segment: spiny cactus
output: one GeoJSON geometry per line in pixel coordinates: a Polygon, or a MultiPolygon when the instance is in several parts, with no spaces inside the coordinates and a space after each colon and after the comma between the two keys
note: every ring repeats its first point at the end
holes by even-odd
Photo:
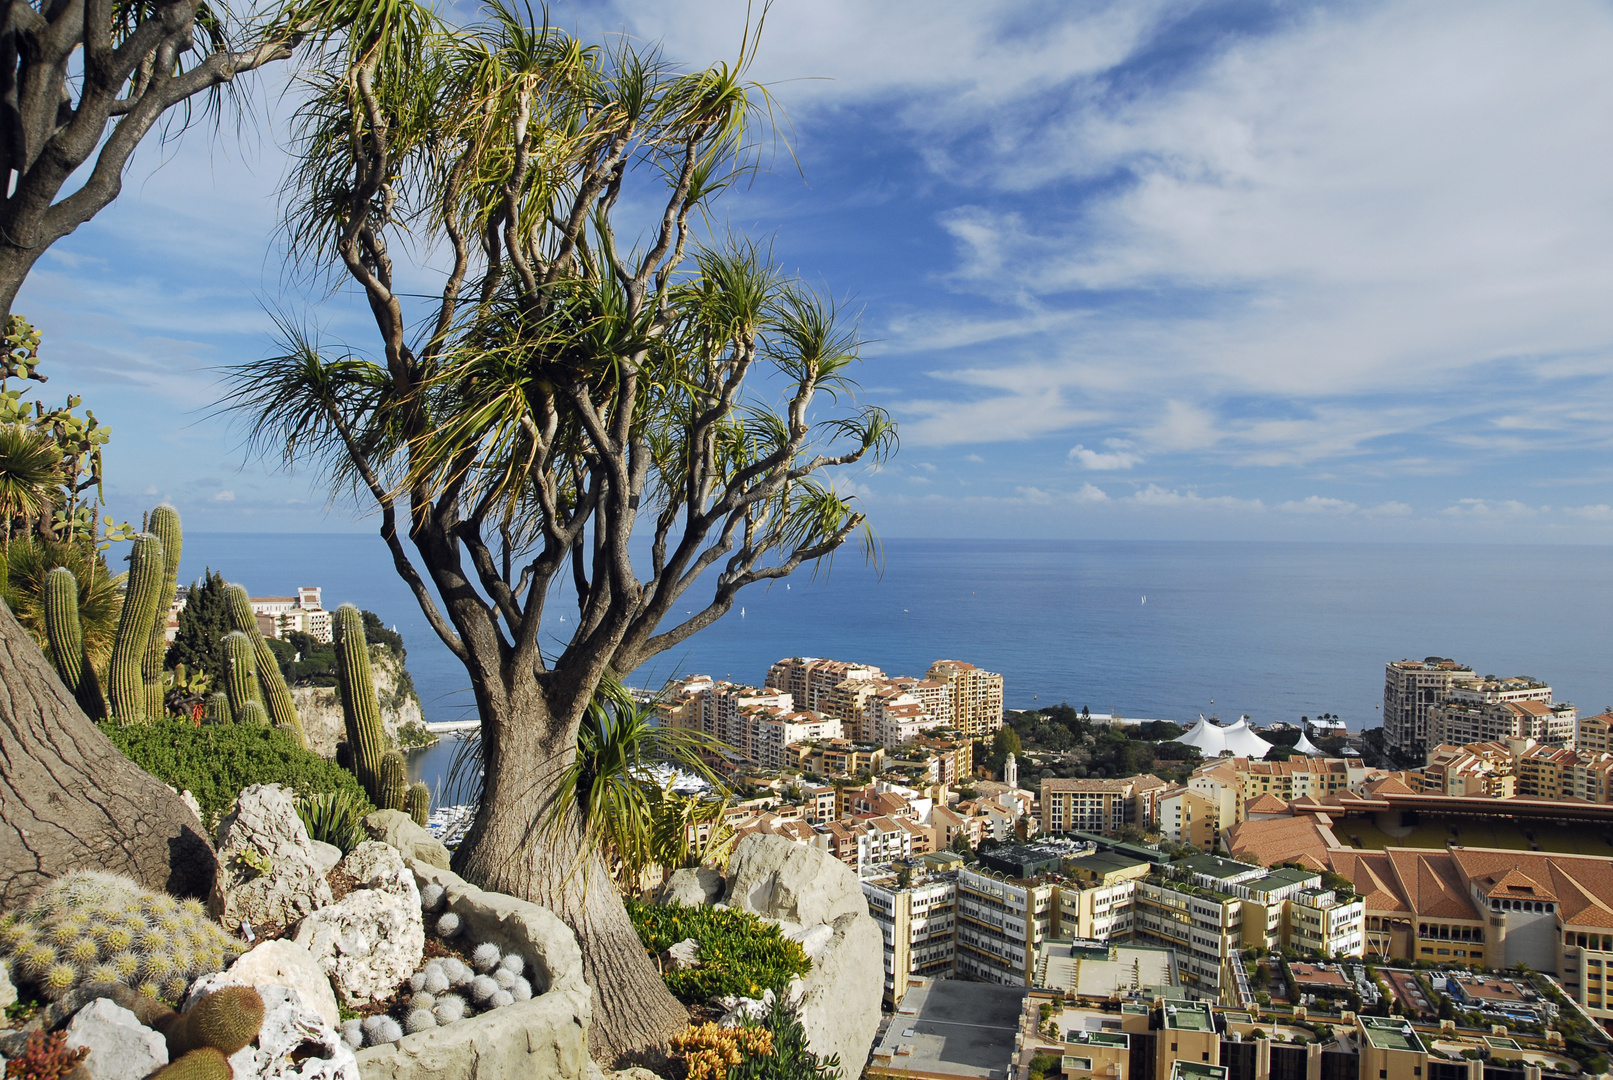
{"type": "Polygon", "coordinates": [[[165,1032],[171,1058],[205,1047],[214,1047],[228,1056],[234,1054],[257,1036],[265,1015],[265,1004],[256,989],[248,986],[228,986],[203,996],[193,1007],[170,1024],[165,1032]]]}
{"type": "Polygon", "coordinates": [[[225,687],[230,704],[238,722],[243,705],[249,701],[263,703],[256,668],[256,653],[249,638],[243,632],[233,631],[223,636],[222,640],[225,656],[225,687]]]}
{"type": "Polygon", "coordinates": [[[162,544],[164,568],[155,615],[149,628],[147,645],[142,662],[142,675],[144,679],[147,717],[154,719],[164,715],[163,663],[167,648],[166,634],[167,620],[177,591],[177,577],[182,545],[181,523],[177,510],[169,504],[161,504],[149,514],[148,531],[157,537],[162,544]]]}
{"type": "Polygon", "coordinates": [[[257,673],[266,705],[275,726],[291,733],[302,747],[307,748],[307,741],[291,693],[273,653],[269,648],[258,626],[247,589],[237,584],[230,584],[225,587],[225,596],[230,623],[235,630],[245,634],[253,645],[257,673]]]}
{"type": "Polygon", "coordinates": [[[206,714],[209,721],[216,724],[228,724],[234,722],[234,718],[227,694],[223,691],[217,691],[208,698],[206,714]]]}
{"type": "Polygon", "coordinates": [[[235,714],[235,722],[240,725],[247,726],[268,727],[272,723],[267,711],[261,703],[252,699],[241,704],[235,714]]]}
{"type": "Polygon", "coordinates": [[[205,1047],[190,1052],[171,1062],[153,1074],[148,1080],[233,1080],[233,1071],[225,1054],[213,1047],[205,1047]]]}
{"type": "Polygon", "coordinates": [[[405,809],[415,823],[423,828],[427,826],[429,819],[431,797],[429,789],[424,782],[418,781],[408,787],[405,803],[405,809]]]}
{"type": "Polygon", "coordinates": [[[42,1031],[34,1031],[29,1035],[24,1052],[5,1065],[6,1080],[59,1080],[73,1074],[89,1053],[88,1046],[69,1050],[66,1045],[67,1032],[61,1031],[48,1034],[42,1031]]]}
{"type": "Polygon", "coordinates": [[[56,879],[39,891],[27,907],[0,917],[0,957],[8,958],[19,982],[33,986],[40,996],[54,1001],[75,987],[92,982],[121,982],[151,996],[177,1002],[196,977],[222,969],[241,950],[195,900],[181,902],[168,895],[147,890],[129,878],[93,871],[78,871],[56,879]]]}
{"type": "Polygon", "coordinates": [[[76,576],[67,567],[55,567],[47,574],[44,595],[44,613],[53,666],[83,711],[92,719],[105,719],[106,705],[93,667],[84,649],[82,627],[78,610],[79,585],[76,576]]]}
{"type": "Polygon", "coordinates": [[[166,569],[162,542],[149,532],[134,536],[122,611],[110,661],[109,684],[112,711],[119,724],[127,726],[148,720],[142,667],[166,569]]]}
{"type": "Polygon", "coordinates": [[[348,743],[354,759],[354,773],[378,807],[389,808],[382,798],[379,783],[379,768],[388,742],[382,725],[361,614],[355,606],[344,603],[336,610],[333,621],[333,633],[337,654],[337,675],[348,743]]]}
{"type": "Polygon", "coordinates": [[[408,787],[406,763],[402,753],[396,750],[388,750],[382,755],[377,783],[377,794],[372,799],[379,809],[404,810],[406,802],[408,787]]]}

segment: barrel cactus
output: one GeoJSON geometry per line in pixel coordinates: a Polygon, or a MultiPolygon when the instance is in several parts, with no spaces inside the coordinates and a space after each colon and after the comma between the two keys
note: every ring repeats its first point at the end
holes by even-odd
{"type": "Polygon", "coordinates": [[[377,782],[378,794],[371,799],[380,809],[405,810],[408,787],[406,762],[400,751],[388,750],[382,756],[377,782]]]}
{"type": "Polygon", "coordinates": [[[241,709],[248,702],[262,703],[261,691],[257,671],[256,653],[249,638],[243,632],[233,631],[222,637],[226,668],[224,683],[231,707],[239,722],[241,709]]]}
{"type": "Polygon", "coordinates": [[[103,719],[106,714],[106,705],[92,664],[85,650],[78,605],[80,588],[76,576],[67,567],[56,567],[47,574],[44,596],[44,614],[52,664],[82,710],[92,719],[103,719]]]}
{"type": "Polygon", "coordinates": [[[416,824],[422,827],[426,827],[429,820],[431,798],[429,789],[424,782],[417,781],[409,787],[405,801],[405,809],[416,824]]]}

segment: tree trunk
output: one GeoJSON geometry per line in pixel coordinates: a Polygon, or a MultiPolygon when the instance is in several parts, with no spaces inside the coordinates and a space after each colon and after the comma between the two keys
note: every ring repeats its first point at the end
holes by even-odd
{"type": "Polygon", "coordinates": [[[511,700],[481,703],[485,779],[476,821],[452,859],[456,872],[483,888],[517,896],[550,908],[576,932],[583,956],[585,980],[594,993],[589,1045],[594,1059],[608,1069],[635,1062],[632,1055],[659,1048],[688,1022],[688,1010],[670,994],[644,948],[598,852],[584,853],[580,813],[570,805],[556,821],[549,812],[565,771],[575,756],[577,724],[552,717],[534,680],[511,700]]]}
{"type": "Polygon", "coordinates": [[[124,872],[148,887],[184,896],[205,897],[211,888],[216,862],[200,822],[177,794],[123,756],[81,710],[31,638],[0,601],[0,827],[0,908],[11,908],[48,879],[79,868],[124,872]]]}

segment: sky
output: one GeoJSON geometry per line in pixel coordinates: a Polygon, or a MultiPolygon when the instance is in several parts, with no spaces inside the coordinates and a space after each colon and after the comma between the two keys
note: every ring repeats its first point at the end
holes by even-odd
{"type": "MultiPolygon", "coordinates": [[[[1122,3],[776,0],[750,73],[778,105],[782,137],[757,180],[718,203],[717,225],[768,240],[780,264],[857,312],[864,345],[860,390],[898,419],[902,448],[889,464],[838,478],[885,536],[1610,543],[1613,534],[1613,140],[1613,6],[1608,3],[1122,3]]],[[[108,453],[108,510],[122,520],[167,499],[196,531],[371,531],[376,522],[326,497],[315,478],[245,457],[240,431],[218,412],[219,368],[270,354],[275,310],[317,327],[325,340],[370,350],[374,338],[351,291],[310,295],[294,281],[277,234],[287,115],[297,91],[277,73],[258,80],[245,122],[142,147],[117,202],[42,258],[16,306],[45,333],[46,398],[74,392],[115,432],[108,453]]],[[[690,68],[736,56],[748,14],[744,0],[622,0],[553,5],[555,20],[597,40],[624,33],[690,68]]]]}

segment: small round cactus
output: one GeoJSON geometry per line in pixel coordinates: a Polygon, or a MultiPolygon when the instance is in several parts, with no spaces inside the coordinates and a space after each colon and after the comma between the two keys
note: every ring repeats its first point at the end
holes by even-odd
{"type": "Polygon", "coordinates": [[[351,1019],[342,1023],[339,1030],[342,1039],[350,1049],[357,1050],[363,1048],[364,1040],[363,1022],[358,1019],[351,1019]]]}
{"type": "Polygon", "coordinates": [[[417,1009],[408,1013],[404,1023],[405,1030],[411,1035],[438,1026],[436,1016],[428,1009],[417,1009]]]}
{"type": "Polygon", "coordinates": [[[459,934],[462,928],[462,921],[458,915],[448,912],[437,919],[436,930],[439,936],[445,939],[450,939],[459,934]]]}
{"type": "Polygon", "coordinates": [[[451,985],[457,988],[467,986],[475,974],[469,966],[456,957],[450,957],[443,960],[442,969],[451,985]]]}
{"type": "Polygon", "coordinates": [[[446,901],[446,891],[443,886],[435,883],[429,883],[420,889],[422,907],[425,912],[434,913],[441,909],[446,901]]]}
{"type": "Polygon", "coordinates": [[[428,994],[439,995],[446,993],[450,988],[450,982],[445,972],[440,968],[426,970],[422,984],[422,990],[428,994]]]}
{"type": "Polygon", "coordinates": [[[410,1011],[430,1011],[436,1004],[435,995],[422,991],[412,995],[407,1003],[410,1011]]]}
{"type": "Polygon", "coordinates": [[[514,984],[510,989],[514,1001],[526,1001],[531,999],[533,995],[533,990],[529,981],[524,977],[517,977],[514,984]]]}
{"type": "Polygon", "coordinates": [[[506,968],[497,968],[491,975],[500,990],[510,990],[518,976],[506,968]]]}
{"type": "Polygon", "coordinates": [[[491,977],[484,975],[478,975],[469,985],[469,995],[472,1001],[479,1006],[485,1006],[489,1000],[499,989],[498,985],[491,977]]]}
{"type": "Polygon", "coordinates": [[[489,999],[488,1004],[489,1008],[501,1008],[514,1003],[515,999],[509,991],[501,989],[495,992],[489,999]]]}
{"type": "Polygon", "coordinates": [[[415,993],[419,993],[424,990],[425,970],[416,971],[410,978],[409,982],[411,990],[415,993]]]}
{"type": "Polygon", "coordinates": [[[454,1023],[464,1018],[466,1014],[466,1004],[463,998],[451,994],[440,997],[432,1012],[439,1024],[446,1025],[454,1023]]]}
{"type": "Polygon", "coordinates": [[[519,953],[510,953],[503,956],[500,962],[500,967],[507,970],[518,976],[525,974],[526,963],[524,959],[519,953]]]}
{"type": "Polygon", "coordinates": [[[471,960],[472,967],[479,973],[485,974],[490,972],[500,963],[501,955],[497,946],[490,943],[484,943],[475,947],[472,953],[471,960]]]}
{"type": "Polygon", "coordinates": [[[377,1018],[378,1022],[372,1030],[365,1033],[373,1040],[372,1045],[378,1045],[395,1043],[402,1039],[404,1033],[399,1023],[393,1018],[389,1016],[382,1016],[377,1018]]]}

